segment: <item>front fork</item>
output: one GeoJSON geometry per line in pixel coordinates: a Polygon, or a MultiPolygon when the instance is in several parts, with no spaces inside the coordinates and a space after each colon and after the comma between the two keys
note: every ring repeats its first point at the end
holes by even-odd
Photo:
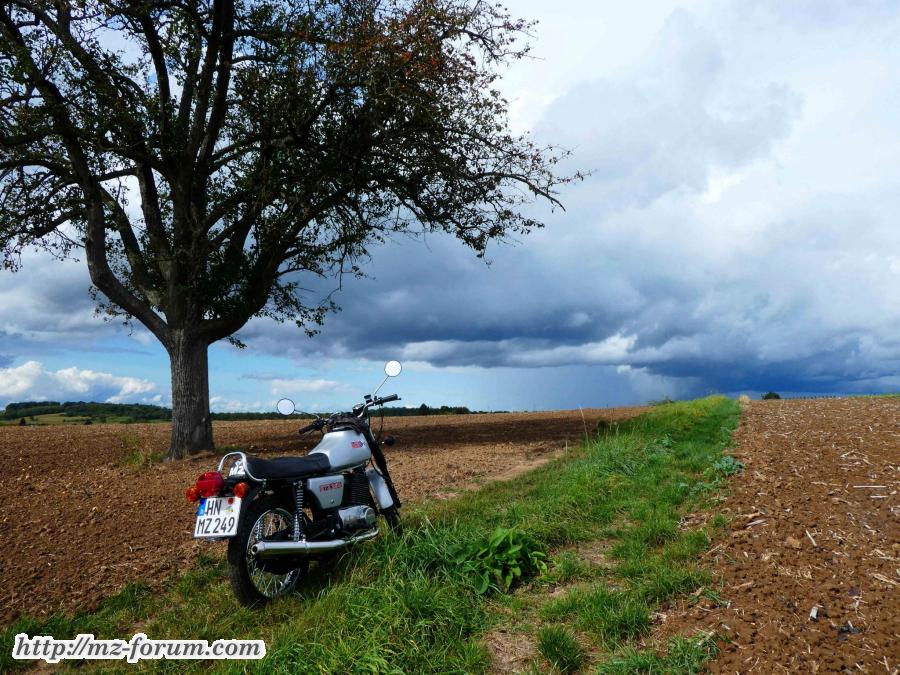
{"type": "Polygon", "coordinates": [[[388,469],[386,460],[378,442],[374,438],[370,431],[366,432],[368,436],[367,440],[372,450],[372,455],[375,463],[378,469],[385,481],[395,507],[400,508],[402,505],[396,491],[388,469]]]}

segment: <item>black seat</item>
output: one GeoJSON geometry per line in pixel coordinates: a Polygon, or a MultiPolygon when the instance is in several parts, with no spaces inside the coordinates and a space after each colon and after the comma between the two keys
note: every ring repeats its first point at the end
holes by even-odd
{"type": "Polygon", "coordinates": [[[296,479],[328,472],[331,468],[327,455],[317,452],[301,457],[279,457],[271,459],[247,456],[247,467],[251,475],[260,479],[296,479]]]}

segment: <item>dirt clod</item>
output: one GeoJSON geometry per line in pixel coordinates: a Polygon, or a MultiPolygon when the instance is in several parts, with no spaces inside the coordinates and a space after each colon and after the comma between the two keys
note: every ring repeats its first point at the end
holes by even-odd
{"type": "Polygon", "coordinates": [[[734,536],[724,538],[711,555],[714,578],[722,580],[723,606],[704,604],[702,613],[683,601],[657,635],[658,640],[672,634],[689,635],[703,628],[727,637],[720,656],[711,666],[712,671],[726,673],[823,672],[899,672],[900,666],[900,440],[900,398],[849,398],[817,400],[781,400],[754,402],[745,407],[736,438],[735,455],[746,464],[746,471],[730,480],[731,492],[720,508],[732,517],[734,536]],[[742,514],[767,513],[765,521],[748,528],[742,514]]]}

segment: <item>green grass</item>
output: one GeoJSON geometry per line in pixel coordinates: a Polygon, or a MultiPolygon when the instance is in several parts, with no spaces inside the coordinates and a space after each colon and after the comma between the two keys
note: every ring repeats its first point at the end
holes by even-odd
{"type": "MultiPolygon", "coordinates": [[[[587,656],[615,672],[644,672],[639,663],[688,664],[711,652],[708,645],[693,651],[688,642],[673,643],[661,654],[634,651],[634,641],[647,634],[654,606],[708,583],[707,575],[694,564],[698,553],[709,545],[706,533],[681,531],[677,525],[683,512],[703,507],[709,492],[694,489],[700,482],[716,486],[724,479],[713,467],[727,445],[738,418],[738,404],[721,397],[660,406],[586,442],[580,450],[508,482],[493,483],[455,499],[407,509],[405,533],[360,546],[323,570],[314,567],[302,591],[258,611],[244,610],[233,600],[222,560],[208,557],[160,595],[135,587],[108,601],[98,612],[42,621],[22,620],[0,633],[0,671],[15,666],[8,660],[14,634],[20,632],[67,637],[86,631],[105,638],[130,637],[137,626],[151,638],[260,638],[266,640],[268,656],[261,662],[219,662],[214,669],[226,672],[484,672],[489,666],[489,656],[480,638],[492,627],[515,620],[528,625],[543,657],[560,669],[572,667],[582,650],[576,633],[591,650],[587,656]],[[470,567],[457,562],[459,550],[480,550],[499,527],[516,531],[550,553],[548,569],[516,580],[512,594],[481,594],[470,567]],[[599,572],[566,548],[582,542],[603,542],[612,566],[599,572]],[[547,582],[565,585],[563,596],[547,602],[547,582]],[[515,614],[498,610],[503,604],[522,606],[515,614]]],[[[207,670],[208,664],[185,662],[142,662],[144,670],[207,670]]],[[[125,664],[103,662],[102,668],[126,668],[125,664]]]]}
{"type": "Polygon", "coordinates": [[[562,673],[573,673],[579,671],[585,659],[583,650],[570,630],[561,626],[545,626],[538,631],[538,649],[541,655],[557,670],[562,673]]]}
{"type": "Polygon", "coordinates": [[[627,648],[618,655],[601,664],[596,671],[596,675],[660,675],[672,673],[694,674],[702,671],[707,661],[715,657],[719,650],[714,636],[706,633],[691,637],[676,637],[669,640],[662,652],[649,649],[641,650],[627,648]]]}

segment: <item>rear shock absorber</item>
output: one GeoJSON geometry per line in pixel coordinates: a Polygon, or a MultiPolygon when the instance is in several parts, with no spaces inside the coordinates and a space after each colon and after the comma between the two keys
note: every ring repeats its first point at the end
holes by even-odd
{"type": "Polygon", "coordinates": [[[303,498],[304,484],[302,480],[293,483],[294,491],[295,510],[292,537],[294,541],[299,541],[302,533],[303,505],[303,498]]]}

